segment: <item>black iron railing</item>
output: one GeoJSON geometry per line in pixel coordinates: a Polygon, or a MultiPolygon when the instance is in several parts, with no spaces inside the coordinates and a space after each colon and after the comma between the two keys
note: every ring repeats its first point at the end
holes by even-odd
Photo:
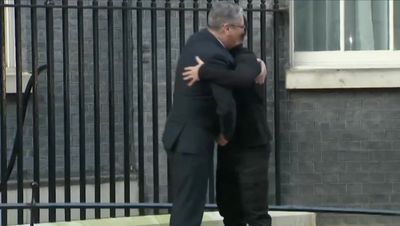
{"type": "MultiPolygon", "coordinates": [[[[64,210],[64,220],[71,221],[73,209],[80,209],[80,219],[86,219],[88,209],[95,209],[95,218],[102,218],[101,209],[110,209],[110,217],[117,217],[116,209],[124,209],[124,216],[130,216],[130,209],[138,209],[142,215],[146,209],[153,209],[157,215],[161,209],[171,209],[169,188],[166,200],[162,201],[159,168],[161,160],[159,141],[159,128],[163,126],[160,119],[162,114],[160,100],[165,100],[165,113],[169,112],[172,101],[173,53],[182,49],[188,35],[199,30],[203,19],[212,5],[212,0],[202,1],[167,0],[163,1],[94,0],[90,1],[77,0],[45,1],[32,0],[28,1],[15,0],[13,4],[5,4],[4,0],[0,0],[0,18],[5,18],[5,9],[15,9],[15,38],[16,86],[15,103],[9,101],[6,87],[5,20],[0,20],[0,95],[1,149],[0,153],[1,173],[1,225],[9,224],[7,212],[17,210],[17,223],[23,223],[23,210],[30,210],[32,224],[40,221],[39,210],[49,210],[49,218],[42,221],[56,221],[57,210],[64,210]],[[24,174],[24,123],[28,106],[32,102],[32,113],[32,178],[26,178],[24,174]],[[87,185],[89,184],[87,168],[90,162],[87,145],[93,142],[93,158],[94,184],[93,202],[88,201],[87,185]],[[63,175],[57,175],[57,145],[56,134],[63,131],[63,175]],[[44,89],[46,98],[47,120],[40,122],[40,93],[44,89]],[[138,201],[130,196],[132,172],[137,173],[138,189],[138,201]],[[9,181],[16,181],[17,203],[8,202],[9,181]],[[61,15],[61,45],[57,50],[55,26],[57,19],[55,12],[61,15]],[[152,145],[150,151],[152,159],[151,173],[146,174],[146,145],[149,141],[152,145]],[[24,42],[23,29],[28,23],[30,39],[29,51],[22,51],[24,42]],[[24,201],[24,184],[33,181],[31,202],[24,201]],[[62,123],[57,122],[57,93],[62,93],[62,123]],[[47,144],[44,148],[40,142],[40,127],[47,122],[47,144]],[[117,178],[122,178],[124,186],[123,202],[117,200],[117,178]],[[22,83],[22,70],[30,70],[32,75],[24,93],[22,83]],[[107,139],[107,171],[102,170],[102,147],[107,139]],[[101,196],[101,185],[106,174],[109,190],[107,200],[101,196]],[[62,202],[57,201],[56,186],[61,178],[64,196],[62,202]],[[77,104],[78,129],[73,131],[72,107],[77,104]],[[16,126],[8,121],[10,107],[16,107],[16,126]],[[79,137],[78,152],[74,153],[71,140],[75,131],[79,137]],[[43,202],[39,190],[44,186],[48,187],[48,202],[43,202]],[[71,189],[74,177],[78,177],[79,194],[73,194],[71,189]],[[45,29],[39,27],[38,13],[45,13],[45,29]],[[45,32],[45,50],[39,46],[39,34],[45,32]],[[146,176],[151,175],[152,192],[146,191],[146,176]],[[118,130],[118,109],[121,103],[122,129],[118,130]],[[23,62],[25,52],[31,52],[29,63],[23,62]],[[87,119],[88,104],[93,114],[93,121],[87,119]],[[145,55],[147,40],[150,44],[149,60],[145,55]],[[107,124],[107,137],[103,136],[102,124],[107,124]],[[46,167],[40,160],[46,150],[46,167]],[[41,168],[46,168],[47,178],[41,176],[41,168]],[[76,29],[76,43],[72,39],[72,29],[76,29]],[[9,133],[9,127],[15,127],[15,137],[9,133]],[[118,148],[118,139],[122,137],[122,152],[118,148]],[[7,145],[10,137],[15,139],[11,148],[7,145]],[[93,130],[93,141],[87,129],[90,125],[93,130]],[[93,80],[88,80],[88,63],[93,80]],[[77,51],[75,60],[71,51],[75,46],[77,51]],[[93,97],[89,102],[85,95],[90,92],[93,97]],[[150,130],[151,139],[146,139],[146,130],[150,130]],[[118,51],[122,51],[121,64],[115,64],[120,59],[118,51]],[[101,115],[107,111],[107,120],[102,120],[101,115]],[[70,97],[78,92],[76,103],[70,97]],[[85,38],[89,33],[92,38],[89,44],[85,38]],[[144,65],[147,59],[151,64],[147,70],[144,65]],[[30,17],[21,17],[28,9],[30,17]],[[47,68],[47,76],[38,76],[47,68]],[[146,120],[147,112],[151,112],[151,120],[146,120]],[[78,195],[79,202],[72,202],[74,196],[78,195]],[[107,65],[105,72],[101,70],[102,65],[107,65]],[[152,197],[150,201],[145,198],[150,193],[152,197]],[[106,25],[106,30],[101,30],[102,23],[106,25]],[[164,82],[163,91],[158,85],[164,82]],[[163,27],[163,32],[159,33],[158,27],[163,27]],[[100,52],[102,45],[107,51],[100,52]],[[152,85],[145,86],[148,79],[152,85]],[[165,43],[160,47],[160,38],[165,43]],[[101,96],[104,88],[107,95],[101,96]],[[78,155],[78,160],[73,158],[74,154],[78,155]],[[137,172],[131,169],[137,165],[137,172]],[[72,12],[77,17],[71,19],[72,12]],[[118,93],[123,93],[120,101],[118,93]],[[85,17],[90,12],[89,20],[85,17]],[[45,59],[40,58],[45,52],[45,59]],[[45,84],[40,83],[44,77],[45,84]],[[132,160],[135,154],[138,159],[132,160]],[[56,86],[60,81],[62,86],[56,86]],[[62,130],[56,126],[62,125],[62,130]],[[118,78],[119,71],[122,77],[118,78]]],[[[275,35],[273,39],[274,75],[274,98],[275,188],[276,206],[271,206],[270,210],[307,211],[326,213],[359,214],[400,216],[400,211],[333,208],[297,206],[281,206],[280,184],[279,119],[279,42],[275,35]]],[[[250,0],[234,1],[246,7],[248,22],[248,47],[258,51],[263,60],[267,59],[267,29],[267,14],[273,14],[273,35],[278,33],[278,16],[286,9],[279,9],[278,0],[274,0],[272,9],[267,9],[266,0],[261,0],[257,5],[250,0]],[[255,41],[254,28],[259,29],[259,38],[255,41]]],[[[208,209],[216,209],[214,191],[213,175],[210,176],[208,209]]]]}
{"type": "MultiPolygon", "coordinates": [[[[17,209],[17,223],[23,223],[23,209],[31,209],[31,223],[40,222],[39,209],[49,209],[49,218],[42,221],[55,221],[57,210],[64,210],[65,221],[70,221],[72,217],[71,209],[80,209],[80,219],[86,219],[88,209],[95,209],[95,218],[102,218],[100,209],[110,209],[110,217],[117,217],[116,209],[124,209],[124,215],[129,217],[131,209],[138,209],[142,215],[146,209],[154,209],[156,214],[162,209],[170,209],[170,188],[166,200],[162,203],[159,167],[161,161],[159,141],[159,130],[163,125],[160,119],[162,114],[160,100],[165,98],[165,112],[169,112],[172,100],[174,53],[182,50],[186,39],[191,32],[197,32],[212,4],[213,0],[201,1],[167,0],[163,1],[99,0],[86,1],[80,0],[65,0],[27,1],[15,0],[13,4],[5,4],[4,0],[0,0],[0,18],[5,18],[5,9],[14,9],[15,39],[16,83],[15,103],[9,101],[5,81],[6,77],[5,34],[5,20],[0,20],[0,63],[0,91],[1,150],[0,154],[1,172],[1,224],[6,225],[9,221],[7,214],[12,209],[17,209]],[[24,146],[24,122],[29,101],[32,105],[32,178],[25,178],[24,146]],[[107,125],[107,179],[109,186],[109,196],[106,201],[101,195],[102,173],[102,155],[103,137],[102,123],[107,125]],[[58,144],[56,135],[60,130],[63,135],[63,175],[57,175],[58,144]],[[86,169],[93,159],[93,165],[94,203],[89,203],[87,189],[89,174],[86,169]],[[133,168],[137,166],[138,200],[133,200],[130,194],[133,168]],[[16,181],[17,203],[9,203],[8,198],[8,184],[10,180],[16,181]],[[44,89],[46,98],[47,120],[40,120],[40,94],[44,89]],[[74,172],[77,172],[79,191],[79,203],[74,203],[72,189],[74,172]],[[33,181],[31,203],[24,203],[24,184],[33,181]],[[123,203],[117,201],[117,177],[122,178],[124,187],[123,203]],[[146,172],[146,146],[151,142],[152,165],[150,169],[151,173],[146,172]],[[62,180],[64,197],[62,202],[57,202],[56,188],[58,179],[62,180]],[[40,127],[46,123],[47,143],[44,148],[40,141],[40,127]],[[72,105],[77,104],[78,129],[73,131],[72,105]],[[24,70],[31,71],[32,75],[24,93],[22,75],[24,70]],[[8,121],[10,107],[16,107],[16,126],[8,121]],[[146,191],[146,175],[150,175],[152,192],[150,201],[145,199],[150,192],[146,191]],[[12,149],[6,144],[13,134],[8,133],[10,127],[15,127],[16,133],[12,149]],[[48,202],[43,202],[39,191],[42,186],[48,187],[48,202]],[[57,121],[57,101],[62,101],[62,123],[57,121]],[[61,16],[61,40],[57,40],[56,23],[60,20],[56,14],[61,16]],[[121,105],[122,125],[121,132],[117,127],[119,103],[121,105]],[[72,137],[75,132],[79,138],[76,154],[73,149],[72,137]],[[45,34],[45,47],[38,45],[41,32],[45,34]],[[25,35],[30,32],[30,45],[26,48],[25,35]],[[30,52],[30,61],[24,62],[25,52],[30,52]],[[121,136],[123,149],[119,151],[117,143],[121,136]],[[40,160],[46,150],[46,167],[40,160]],[[147,40],[150,48],[148,59],[145,54],[147,40]],[[106,111],[108,116],[107,121],[102,120],[101,116],[106,111]],[[38,13],[44,13],[44,21],[39,20],[38,13]],[[76,104],[70,97],[77,92],[76,104]],[[93,152],[89,152],[88,145],[92,141],[93,152]],[[93,113],[93,121],[87,118],[88,113],[93,113]],[[47,76],[38,76],[46,68],[47,76]],[[106,100],[101,94],[106,86],[106,100]],[[147,120],[145,115],[151,111],[151,119],[147,120]],[[150,63],[149,69],[144,66],[147,59],[150,63]],[[86,93],[91,93],[92,99],[85,98],[86,93]],[[40,175],[46,169],[47,179],[40,175]],[[151,139],[146,139],[146,132],[151,133],[151,139]],[[77,50],[75,59],[72,51],[73,47],[77,50]],[[93,134],[88,133],[88,127],[92,127],[93,134]],[[106,24],[106,30],[101,30],[102,24],[106,24]],[[105,72],[101,69],[103,65],[107,65],[105,72]],[[56,99],[61,92],[62,100],[56,99]],[[152,85],[145,86],[148,79],[152,85]],[[161,90],[159,83],[165,83],[161,90]],[[46,28],[39,26],[42,21],[46,28]],[[30,17],[23,17],[27,12],[30,17]],[[74,153],[79,157],[73,159],[74,153]],[[40,67],[42,60],[45,65],[40,67]],[[159,32],[161,26],[164,32],[159,32]],[[57,41],[62,45],[57,47],[57,41]],[[71,14],[77,15],[72,19],[71,14]],[[94,79],[87,79],[89,75],[94,79]],[[164,44],[160,45],[161,38],[164,44]],[[118,78],[119,71],[122,76],[118,78]],[[12,176],[13,169],[16,174],[12,176]]],[[[286,9],[280,9],[276,0],[271,10],[267,8],[266,0],[261,0],[256,4],[250,0],[234,0],[245,7],[248,20],[247,46],[258,51],[263,60],[267,59],[267,36],[278,32],[278,16],[286,9]],[[274,32],[267,32],[267,14],[274,15],[274,32]],[[259,28],[259,38],[255,38],[254,30],[259,28]]],[[[273,36],[274,76],[274,99],[275,167],[276,205],[281,203],[280,186],[279,131],[279,72],[278,39],[273,36]]],[[[321,212],[359,213],[389,215],[400,215],[395,211],[272,206],[271,210],[306,210],[321,212]]],[[[215,209],[214,181],[212,173],[209,185],[209,209],[215,209]]]]}

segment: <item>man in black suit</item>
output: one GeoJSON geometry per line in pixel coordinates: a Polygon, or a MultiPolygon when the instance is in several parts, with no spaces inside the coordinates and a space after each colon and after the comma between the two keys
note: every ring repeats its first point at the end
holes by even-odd
{"type": "Polygon", "coordinates": [[[212,64],[219,68],[232,69],[235,61],[228,50],[239,43],[244,32],[243,9],[237,4],[226,2],[216,2],[210,11],[208,19],[208,28],[193,35],[189,38],[180,56],[177,67],[176,74],[173,106],[167,120],[163,137],[163,143],[171,161],[173,204],[170,223],[171,226],[200,226],[205,204],[208,178],[209,174],[209,166],[213,160],[214,141],[217,140],[220,145],[224,145],[233,137],[236,119],[236,106],[230,89],[206,81],[198,82],[189,88],[181,76],[184,67],[195,64],[195,56],[200,56],[207,62],[212,64]]]}
{"type": "Polygon", "coordinates": [[[268,171],[270,148],[269,142],[271,137],[266,120],[266,107],[264,103],[265,96],[262,93],[258,84],[262,84],[265,80],[266,71],[264,63],[257,60],[256,56],[250,51],[240,45],[231,50],[236,62],[236,67],[233,69],[224,69],[207,62],[203,65],[201,59],[197,58],[198,65],[185,68],[184,79],[189,82],[189,86],[193,85],[197,81],[210,81],[224,86],[233,88],[233,94],[236,101],[237,111],[237,127],[231,141],[225,146],[220,146],[218,152],[217,183],[217,202],[220,213],[224,218],[224,222],[225,226],[246,226],[246,224],[253,226],[271,226],[271,218],[268,213],[268,171]],[[263,72],[259,75],[260,67],[263,72]]]}

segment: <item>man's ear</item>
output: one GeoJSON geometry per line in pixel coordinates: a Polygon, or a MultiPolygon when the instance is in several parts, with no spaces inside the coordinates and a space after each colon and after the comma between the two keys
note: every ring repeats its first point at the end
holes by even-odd
{"type": "Polygon", "coordinates": [[[223,27],[224,32],[230,31],[229,30],[230,28],[228,24],[224,24],[223,27]]]}

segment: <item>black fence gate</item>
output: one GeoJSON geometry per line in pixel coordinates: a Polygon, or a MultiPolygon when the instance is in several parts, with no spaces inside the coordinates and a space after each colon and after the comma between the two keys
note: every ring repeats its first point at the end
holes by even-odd
{"type": "MultiPolygon", "coordinates": [[[[146,209],[153,209],[155,214],[170,207],[168,183],[169,179],[167,161],[159,144],[159,135],[172,102],[172,84],[175,62],[188,36],[206,26],[206,15],[213,1],[187,1],[95,0],[89,1],[73,0],[0,0],[0,31],[1,43],[0,47],[1,133],[1,224],[6,225],[13,220],[8,217],[11,211],[16,211],[17,224],[24,224],[24,211],[30,213],[32,223],[43,221],[55,222],[57,210],[63,210],[63,220],[71,221],[73,209],[79,209],[79,219],[86,219],[88,209],[94,209],[94,218],[105,217],[100,210],[109,209],[108,217],[117,217],[117,209],[123,209],[125,217],[131,215],[131,209],[138,209],[140,214],[144,214],[146,209]],[[137,181],[138,197],[131,197],[132,181],[137,181]],[[48,210],[48,219],[41,219],[39,213],[41,209],[48,210]],[[16,200],[11,202],[11,191],[16,193],[16,200]],[[72,186],[77,186],[79,195],[73,192],[72,186]],[[121,183],[123,194],[116,188],[121,183]],[[24,191],[33,191],[28,198],[24,191]],[[122,200],[118,201],[117,195],[121,195],[122,200]]],[[[276,0],[273,9],[267,9],[267,1],[236,1],[245,8],[248,19],[248,29],[247,46],[252,49],[265,61],[270,61],[277,54],[272,32],[267,32],[267,28],[276,27],[274,23],[268,24],[267,17],[277,16],[280,11],[276,0]]],[[[279,164],[276,164],[276,195],[278,205],[280,200],[279,164]]],[[[214,208],[214,183],[211,179],[209,189],[209,208],[214,208]]],[[[279,110],[277,89],[271,103],[279,110]]],[[[274,111],[275,134],[280,133],[276,121],[280,119],[274,111]]],[[[279,79],[275,78],[271,88],[275,87],[279,79]]],[[[279,150],[276,150],[276,161],[279,162],[279,150]]],[[[279,142],[276,135],[275,142],[279,142]]]]}
{"type": "MultiPolygon", "coordinates": [[[[0,156],[1,192],[0,215],[2,225],[14,223],[49,221],[124,216],[131,216],[133,209],[139,210],[138,214],[145,214],[147,208],[156,214],[171,208],[168,184],[169,178],[167,160],[159,141],[164,122],[172,102],[172,84],[175,62],[188,36],[206,25],[206,15],[213,1],[186,0],[91,0],[0,0],[0,97],[0,121],[1,145],[0,156]],[[48,211],[48,216],[40,217],[43,211],[48,211]]],[[[317,212],[389,215],[400,216],[400,211],[285,206],[281,206],[280,184],[279,117],[279,44],[277,40],[279,16],[286,9],[279,9],[277,0],[234,0],[245,8],[248,22],[247,46],[268,64],[274,76],[270,76],[266,91],[268,110],[273,120],[275,155],[274,179],[275,190],[273,195],[276,206],[271,206],[271,210],[301,210],[317,212]]],[[[213,174],[210,182],[207,208],[215,209],[213,174]]]]}

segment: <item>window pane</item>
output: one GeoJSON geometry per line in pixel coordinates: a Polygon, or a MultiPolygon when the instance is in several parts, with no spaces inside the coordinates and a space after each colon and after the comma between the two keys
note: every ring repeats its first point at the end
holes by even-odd
{"type": "Polygon", "coordinates": [[[356,1],[345,1],[345,50],[389,50],[389,0],[383,0],[377,1],[375,0],[360,0],[356,1]]]}
{"type": "Polygon", "coordinates": [[[395,17],[395,23],[394,21],[395,27],[395,49],[400,50],[400,0],[396,0],[395,3],[394,13],[395,17]]]}
{"type": "Polygon", "coordinates": [[[296,0],[294,3],[294,41],[295,51],[315,51],[340,50],[340,0],[296,0]]]}

